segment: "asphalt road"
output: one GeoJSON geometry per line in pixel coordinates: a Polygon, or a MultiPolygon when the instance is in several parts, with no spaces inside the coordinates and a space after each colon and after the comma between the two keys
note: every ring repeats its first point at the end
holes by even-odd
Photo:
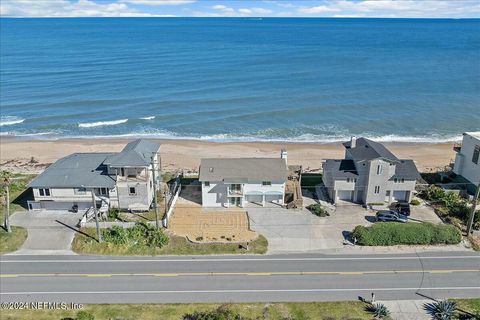
{"type": "Polygon", "coordinates": [[[454,253],[450,252],[415,255],[368,255],[346,256],[313,254],[305,255],[248,256],[186,257],[106,257],[84,256],[2,256],[0,263],[0,302],[29,301],[92,303],[146,303],[189,302],[222,302],[354,300],[360,297],[369,298],[373,291],[377,300],[393,300],[455,297],[459,298],[480,297],[480,255],[473,253],[454,253]]]}

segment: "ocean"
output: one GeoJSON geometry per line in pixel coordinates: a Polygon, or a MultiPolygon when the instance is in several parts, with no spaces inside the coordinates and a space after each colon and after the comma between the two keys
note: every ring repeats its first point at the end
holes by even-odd
{"type": "Polygon", "coordinates": [[[14,19],[0,18],[0,130],[2,135],[31,138],[54,139],[66,137],[149,137],[222,141],[261,141],[328,142],[348,139],[351,135],[364,136],[384,141],[439,142],[457,139],[462,132],[480,130],[480,19],[349,19],[332,18],[318,19],[274,18],[128,18],[14,19]]]}

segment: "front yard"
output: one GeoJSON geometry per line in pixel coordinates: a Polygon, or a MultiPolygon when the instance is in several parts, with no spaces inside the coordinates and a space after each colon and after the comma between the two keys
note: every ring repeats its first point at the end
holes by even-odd
{"type": "Polygon", "coordinates": [[[168,238],[167,243],[160,246],[154,245],[147,242],[139,241],[144,236],[139,232],[138,238],[124,239],[119,242],[104,236],[109,232],[109,229],[102,229],[105,241],[99,244],[96,239],[96,228],[83,228],[76,234],[72,244],[72,250],[77,253],[82,254],[109,255],[195,255],[218,254],[263,254],[267,252],[268,243],[266,239],[261,235],[253,241],[249,242],[248,251],[246,248],[246,243],[241,244],[233,243],[193,243],[189,241],[184,237],[172,235],[169,232],[161,231],[168,238]]]}
{"type": "MultiPolygon", "coordinates": [[[[25,241],[27,237],[27,232],[24,228],[12,226],[12,233],[7,233],[3,226],[5,211],[4,199],[5,193],[3,188],[0,193],[2,199],[0,207],[0,223],[3,225],[0,228],[0,254],[3,254],[15,251],[19,249],[25,241]]],[[[10,216],[13,212],[25,210],[26,202],[26,190],[28,183],[37,175],[27,174],[11,174],[10,195],[10,216]]]]}

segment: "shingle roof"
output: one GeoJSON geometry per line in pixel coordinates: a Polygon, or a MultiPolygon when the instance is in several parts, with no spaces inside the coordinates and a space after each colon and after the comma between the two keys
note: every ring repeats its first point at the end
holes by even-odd
{"type": "Polygon", "coordinates": [[[102,164],[106,158],[113,153],[74,153],[57,161],[51,165],[40,175],[33,180],[28,187],[41,188],[69,188],[92,187],[102,187],[111,188],[115,186],[115,177],[106,174],[106,166],[102,164]]]}
{"type": "Polygon", "coordinates": [[[405,160],[403,159],[396,163],[395,174],[392,178],[398,178],[408,180],[415,180],[420,179],[420,175],[416,166],[413,160],[405,160]]]}
{"type": "Polygon", "coordinates": [[[286,160],[279,158],[216,158],[212,159],[202,159],[201,162],[199,180],[202,181],[209,181],[218,182],[222,181],[227,182],[240,182],[249,183],[265,181],[286,181],[288,174],[286,160]]]}
{"type": "Polygon", "coordinates": [[[393,161],[398,161],[398,158],[392,153],[384,146],[380,143],[364,138],[357,138],[356,141],[356,147],[351,148],[351,140],[342,144],[349,150],[351,155],[357,161],[366,160],[370,160],[378,158],[382,158],[393,161]]]}
{"type": "Polygon", "coordinates": [[[147,140],[139,139],[127,144],[120,153],[117,153],[112,155],[106,159],[105,164],[108,164],[112,167],[140,167],[149,166],[151,162],[151,158],[153,154],[158,152],[160,145],[159,143],[147,140]]]}
{"type": "Polygon", "coordinates": [[[352,178],[357,177],[358,173],[353,160],[337,159],[329,159],[325,161],[323,166],[324,172],[328,171],[328,172],[332,173],[333,179],[352,178]]]}

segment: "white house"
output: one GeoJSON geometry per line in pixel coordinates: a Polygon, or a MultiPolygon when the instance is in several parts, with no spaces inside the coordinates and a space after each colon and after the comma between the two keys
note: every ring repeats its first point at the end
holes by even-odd
{"type": "Polygon", "coordinates": [[[286,152],[283,151],[280,158],[228,158],[202,159],[201,162],[199,179],[202,186],[202,205],[205,207],[227,207],[236,206],[243,207],[249,203],[264,206],[268,203],[272,203],[280,205],[284,205],[286,179],[288,175],[286,152]]]}
{"type": "Polygon", "coordinates": [[[139,139],[127,144],[121,152],[112,153],[74,153],[55,162],[29,184],[33,192],[34,200],[28,200],[28,210],[46,209],[55,210],[67,210],[77,207],[81,210],[91,207],[93,203],[92,194],[93,190],[96,205],[107,209],[110,207],[131,210],[148,210],[153,202],[155,184],[158,190],[158,183],[154,183],[154,172],[156,181],[160,179],[159,152],[160,145],[155,142],[139,139]]]}
{"type": "Polygon", "coordinates": [[[480,131],[477,132],[467,132],[463,134],[462,145],[460,146],[455,146],[454,149],[457,153],[456,154],[454,167],[453,172],[458,175],[464,178],[472,184],[468,189],[473,191],[480,182],[480,131]]]}

